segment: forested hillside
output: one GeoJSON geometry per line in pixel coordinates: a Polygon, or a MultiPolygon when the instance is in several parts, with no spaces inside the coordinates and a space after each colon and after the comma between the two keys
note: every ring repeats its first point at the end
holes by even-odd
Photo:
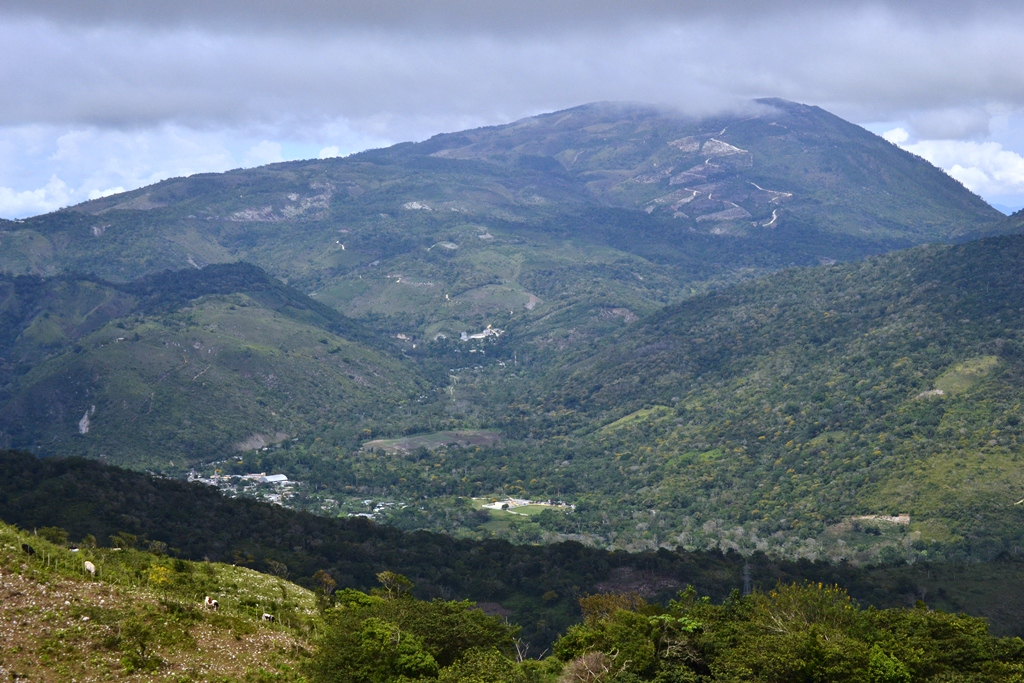
{"type": "Polygon", "coordinates": [[[495,535],[522,542],[574,540],[627,549],[716,547],[858,561],[964,557],[986,559],[1017,550],[1021,494],[1019,423],[1023,237],[999,237],[957,246],[923,247],[854,264],[793,270],[689,299],[612,335],[552,351],[510,322],[504,334],[467,342],[444,340],[418,346],[378,334],[245,265],[177,272],[119,286],[88,278],[13,278],[8,282],[5,399],[0,411],[6,442],[52,453],[80,453],[164,471],[284,472],[301,483],[288,504],[319,512],[367,512],[406,529],[426,528],[472,537],[495,535]],[[484,511],[469,498],[507,495],[574,502],[575,510],[549,509],[527,516],[484,511]],[[454,428],[464,437],[438,438],[454,428]]]}
{"type": "Polygon", "coordinates": [[[782,536],[818,536],[849,528],[858,515],[911,515],[906,541],[923,553],[953,549],[984,558],[1019,545],[1021,477],[1022,342],[1024,338],[1024,238],[1007,236],[954,247],[930,247],[888,255],[853,265],[791,271],[668,308],[613,341],[587,350],[545,382],[551,389],[536,409],[524,411],[522,429],[539,429],[593,445],[584,467],[593,488],[601,481],[642,508],[657,509],[671,519],[685,519],[677,533],[700,537],[710,524],[720,536],[737,527],[734,541],[756,547],[782,536]]]}
{"type": "Polygon", "coordinates": [[[600,104],[355,155],[172,180],[0,227],[0,444],[41,455],[81,455],[175,477],[194,472],[222,487],[328,516],[366,515],[402,528],[532,543],[572,540],[615,549],[710,548],[868,562],[937,558],[986,559],[1019,552],[1024,481],[1019,466],[1022,238],[1011,237],[890,252],[898,247],[1019,231],[1020,216],[1005,218],[932,165],[818,108],[773,100],[752,103],[748,112],[695,120],[644,106],[600,104]],[[294,486],[262,489],[242,475],[287,474],[294,486]],[[510,495],[534,504],[501,510],[510,495]]]}
{"type": "MultiPolygon", "coordinates": [[[[1024,237],[1002,237],[951,247],[924,247],[849,265],[789,271],[693,299],[634,324],[618,335],[567,352],[562,366],[542,376],[507,368],[461,374],[453,393],[501,408],[492,417],[509,441],[489,449],[450,448],[386,458],[367,451],[329,471],[393,497],[475,495],[501,490],[536,499],[555,497],[578,503],[572,515],[554,511],[512,522],[522,540],[538,540],[553,532],[634,549],[661,545],[715,546],[851,559],[937,557],[991,558],[1005,551],[1018,552],[1024,482],[1021,478],[1021,362],[1024,237]]],[[[396,511],[386,517],[394,523],[443,529],[472,526],[471,516],[455,516],[450,503],[396,511]]],[[[262,462],[285,462],[269,453],[262,462]]]]}
{"type": "Polygon", "coordinates": [[[75,544],[90,536],[106,549],[113,544],[157,549],[183,559],[229,563],[279,575],[315,591],[321,584],[316,572],[324,569],[340,588],[367,590],[375,586],[380,571],[400,572],[414,581],[416,597],[470,599],[522,626],[522,635],[536,656],[579,617],[578,597],[600,593],[633,593],[662,604],[689,585],[718,604],[743,587],[748,574],[750,588],[767,591],[780,583],[813,581],[839,585],[864,603],[882,607],[903,607],[923,598],[934,608],[988,617],[996,634],[1019,634],[1024,591],[1017,590],[1024,565],[1009,559],[991,564],[914,566],[898,565],[867,568],[806,561],[780,561],[758,553],[745,558],[736,553],[668,551],[653,553],[608,552],[571,542],[552,545],[514,545],[501,541],[460,541],[443,534],[402,532],[361,519],[331,519],[245,499],[231,500],[202,485],[152,477],[80,459],[37,459],[27,454],[5,452],[0,455],[0,519],[29,530],[60,528],[75,544]]]}
{"type": "Polygon", "coordinates": [[[358,445],[358,434],[383,416],[395,416],[395,404],[408,402],[429,386],[416,369],[396,355],[389,341],[247,264],[228,264],[204,269],[169,272],[124,285],[110,284],[92,277],[63,276],[45,280],[32,276],[0,278],[0,314],[3,320],[0,359],[0,441],[45,453],[80,454],[138,466],[184,472],[194,463],[215,460],[309,434],[358,445]]]}

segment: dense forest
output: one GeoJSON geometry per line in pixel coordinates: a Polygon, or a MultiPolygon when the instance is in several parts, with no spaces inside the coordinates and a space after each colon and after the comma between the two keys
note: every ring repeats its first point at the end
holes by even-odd
{"type": "Polygon", "coordinates": [[[473,599],[523,625],[522,638],[541,650],[579,617],[578,597],[599,592],[634,592],[661,604],[689,585],[718,603],[747,584],[753,589],[768,590],[778,583],[810,581],[839,585],[862,602],[880,607],[903,606],[924,598],[934,607],[988,617],[998,634],[1020,634],[1019,610],[1024,608],[1024,592],[1017,590],[1024,566],[1008,557],[992,564],[954,565],[894,565],[867,568],[821,562],[785,562],[756,553],[745,558],[737,553],[669,551],[650,553],[610,552],[570,542],[548,545],[514,545],[504,541],[457,540],[445,534],[399,531],[361,518],[331,519],[251,500],[225,498],[211,487],[145,475],[82,459],[39,459],[25,453],[5,452],[0,457],[0,519],[27,529],[60,528],[73,543],[89,537],[104,548],[114,544],[145,548],[155,544],[179,558],[225,562],[273,573],[285,570],[292,581],[315,590],[317,572],[326,572],[339,587],[366,590],[376,585],[376,575],[382,571],[399,572],[414,581],[418,598],[473,599]]]}
{"type": "Polygon", "coordinates": [[[911,681],[1017,681],[1024,671],[1024,643],[1018,638],[991,638],[984,620],[930,611],[923,602],[913,609],[863,610],[842,590],[821,584],[793,584],[746,596],[735,594],[718,606],[689,589],[664,606],[651,605],[635,594],[605,594],[582,597],[583,623],[573,626],[554,643],[551,656],[539,661],[517,657],[514,629],[459,605],[441,601],[421,602],[408,596],[405,578],[388,573],[381,576],[383,587],[368,595],[350,590],[335,595],[335,606],[325,612],[325,631],[307,668],[314,682],[421,680],[507,682],[555,681],[589,683],[604,681],[735,681],[907,683],[911,681]]]}

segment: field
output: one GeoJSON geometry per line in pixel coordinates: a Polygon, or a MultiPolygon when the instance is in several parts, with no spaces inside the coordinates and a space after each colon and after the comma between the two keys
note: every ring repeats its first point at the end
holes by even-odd
{"type": "Polygon", "coordinates": [[[386,453],[393,454],[401,452],[412,452],[422,447],[432,451],[443,446],[457,445],[462,447],[473,446],[491,446],[497,444],[500,439],[498,432],[484,430],[458,430],[439,432],[392,439],[379,439],[366,442],[362,445],[363,450],[381,450],[386,453]]]}

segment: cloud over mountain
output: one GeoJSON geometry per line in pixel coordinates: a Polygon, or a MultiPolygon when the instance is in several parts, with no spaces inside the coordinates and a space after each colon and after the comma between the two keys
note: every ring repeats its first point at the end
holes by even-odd
{"type": "MultiPolygon", "coordinates": [[[[952,138],[984,134],[994,113],[1024,109],[1024,44],[1020,41],[1024,20],[1009,3],[837,3],[673,2],[657,0],[639,5],[619,1],[482,3],[467,0],[331,2],[325,0],[241,2],[10,1],[0,11],[0,86],[17,96],[0,99],[0,131],[31,125],[52,126],[57,136],[86,131],[128,131],[154,145],[163,144],[166,126],[179,126],[190,139],[218,138],[210,149],[231,149],[229,161],[211,165],[204,150],[185,166],[216,170],[253,161],[249,150],[264,143],[282,145],[282,158],[314,156],[327,146],[345,151],[491,123],[597,100],[645,101],[699,114],[734,108],[753,97],[774,96],[814,103],[855,121],[899,121],[952,138]]],[[[52,139],[35,154],[20,148],[33,167],[30,179],[0,165],[0,186],[18,192],[41,187],[55,172],[73,189],[89,183],[50,163],[52,139]]],[[[144,168],[144,173],[115,173],[99,185],[135,187],[140,176],[163,177],[181,171],[181,164],[147,160],[135,150],[107,156],[107,165],[144,168]]]]}

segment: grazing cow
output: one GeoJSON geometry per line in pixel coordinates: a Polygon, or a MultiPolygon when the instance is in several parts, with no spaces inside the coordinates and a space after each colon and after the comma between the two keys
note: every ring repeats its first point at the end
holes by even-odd
{"type": "Polygon", "coordinates": [[[31,556],[35,554],[35,550],[30,545],[23,543],[21,546],[22,550],[27,554],[31,556]]]}
{"type": "Polygon", "coordinates": [[[263,613],[262,616],[262,621],[267,622],[274,622],[276,618],[272,615],[267,613],[263,613]]]}
{"type": "Polygon", "coordinates": [[[219,611],[219,602],[216,600],[206,596],[204,602],[205,608],[210,610],[219,611]]]}
{"type": "Polygon", "coordinates": [[[95,577],[96,573],[96,568],[94,564],[90,561],[84,561],[84,569],[90,576],[95,577]]]}

